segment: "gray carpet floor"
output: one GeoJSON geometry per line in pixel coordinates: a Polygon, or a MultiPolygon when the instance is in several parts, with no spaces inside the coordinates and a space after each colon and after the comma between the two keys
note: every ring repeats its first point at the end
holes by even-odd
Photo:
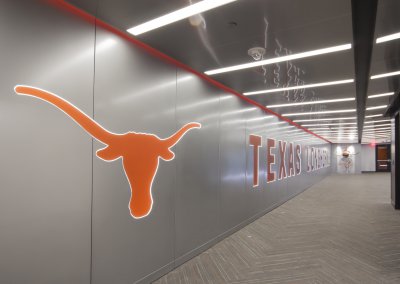
{"type": "Polygon", "coordinates": [[[246,283],[250,284],[263,283],[400,283],[400,212],[394,210],[390,202],[390,175],[385,173],[354,175],[332,175],[281,206],[262,217],[171,272],[154,283],[158,284],[175,283],[246,283]]]}

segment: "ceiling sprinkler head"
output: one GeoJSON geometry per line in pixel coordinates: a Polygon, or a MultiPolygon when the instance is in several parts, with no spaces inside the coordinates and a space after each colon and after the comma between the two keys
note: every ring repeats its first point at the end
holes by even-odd
{"type": "Polygon", "coordinates": [[[257,61],[261,59],[263,59],[262,58],[266,51],[265,48],[261,47],[253,47],[248,50],[248,55],[252,57],[253,59],[257,61]]]}

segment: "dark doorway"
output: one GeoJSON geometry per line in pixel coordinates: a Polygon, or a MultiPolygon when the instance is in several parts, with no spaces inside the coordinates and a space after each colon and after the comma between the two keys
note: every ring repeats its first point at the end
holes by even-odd
{"type": "Polygon", "coordinates": [[[390,172],[391,170],[391,153],[390,144],[383,144],[379,145],[376,145],[376,171],[379,172],[390,172]]]}

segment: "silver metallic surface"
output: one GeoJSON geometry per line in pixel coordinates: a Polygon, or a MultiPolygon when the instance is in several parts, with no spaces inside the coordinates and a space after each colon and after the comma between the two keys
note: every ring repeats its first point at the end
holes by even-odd
{"type": "MultiPolygon", "coordinates": [[[[131,194],[129,185],[123,170],[121,160],[108,163],[94,157],[93,182],[94,190],[93,201],[93,283],[131,283],[172,262],[174,254],[174,194],[176,170],[176,159],[168,162],[161,160],[152,187],[154,201],[152,210],[147,217],[140,219],[133,219],[129,212],[128,205],[131,194]]],[[[95,119],[107,129],[117,133],[123,133],[131,131],[154,134],[162,138],[170,137],[179,127],[175,122],[176,71],[174,67],[161,63],[156,59],[145,53],[139,52],[127,41],[97,28],[95,83],[95,119]],[[99,46],[108,41],[112,42],[107,49],[99,52],[99,46]]],[[[100,148],[100,144],[95,143],[95,150],[100,148]]],[[[183,136],[182,141],[187,139],[183,136]]]]}
{"type": "Polygon", "coordinates": [[[88,135],[61,111],[43,101],[28,97],[17,96],[13,89],[16,84],[34,85],[53,92],[70,101],[88,114],[92,115],[93,60],[94,52],[94,26],[65,13],[61,13],[56,9],[40,1],[13,1],[1,0],[0,19],[0,59],[2,71],[0,78],[0,130],[1,134],[0,149],[0,283],[30,284],[77,283],[87,284],[90,280],[90,246],[91,242],[92,140],[88,135]]]}
{"type": "MultiPolygon", "coordinates": [[[[0,130],[2,134],[0,168],[0,283],[92,283],[96,284],[148,282],[160,276],[256,218],[289,199],[329,174],[329,168],[306,173],[306,145],[331,148],[329,144],[303,131],[293,132],[297,128],[274,117],[266,118],[266,114],[235,96],[214,87],[196,76],[155,58],[124,39],[89,23],[37,1],[2,1],[1,20],[13,29],[0,24],[1,47],[0,60],[5,71],[0,78],[0,130]],[[173,149],[176,159],[168,162],[161,160],[152,188],[154,203],[151,213],[143,219],[132,219],[128,207],[130,191],[120,160],[107,163],[97,158],[94,153],[104,145],[94,141],[62,112],[45,102],[15,95],[13,89],[15,84],[28,84],[54,92],[80,108],[105,128],[118,134],[130,131],[150,133],[165,139],[188,122],[200,122],[203,128],[189,131],[173,149]],[[266,183],[266,138],[302,143],[302,175],[271,183],[266,183]],[[249,134],[262,135],[263,142],[260,151],[260,186],[252,188],[253,153],[249,144],[249,134]]],[[[100,4],[98,13],[104,13],[107,6],[100,4]]],[[[279,156],[276,148],[277,165],[279,156]]]]}

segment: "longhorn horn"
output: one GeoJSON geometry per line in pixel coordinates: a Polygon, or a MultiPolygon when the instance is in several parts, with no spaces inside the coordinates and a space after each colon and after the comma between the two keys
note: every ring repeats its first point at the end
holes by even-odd
{"type": "Polygon", "coordinates": [[[201,124],[199,123],[193,122],[185,125],[179,130],[176,133],[169,137],[164,140],[167,146],[167,148],[171,148],[172,147],[182,138],[185,133],[191,129],[196,128],[201,128],[201,124]]]}
{"type": "Polygon", "coordinates": [[[67,101],[61,98],[56,95],[38,88],[27,86],[17,85],[14,89],[18,95],[23,95],[32,96],[43,100],[55,106],[61,110],[69,116],[80,126],[87,132],[96,139],[105,144],[109,145],[115,135],[105,129],[96,122],[82,111],[67,101]]]}

